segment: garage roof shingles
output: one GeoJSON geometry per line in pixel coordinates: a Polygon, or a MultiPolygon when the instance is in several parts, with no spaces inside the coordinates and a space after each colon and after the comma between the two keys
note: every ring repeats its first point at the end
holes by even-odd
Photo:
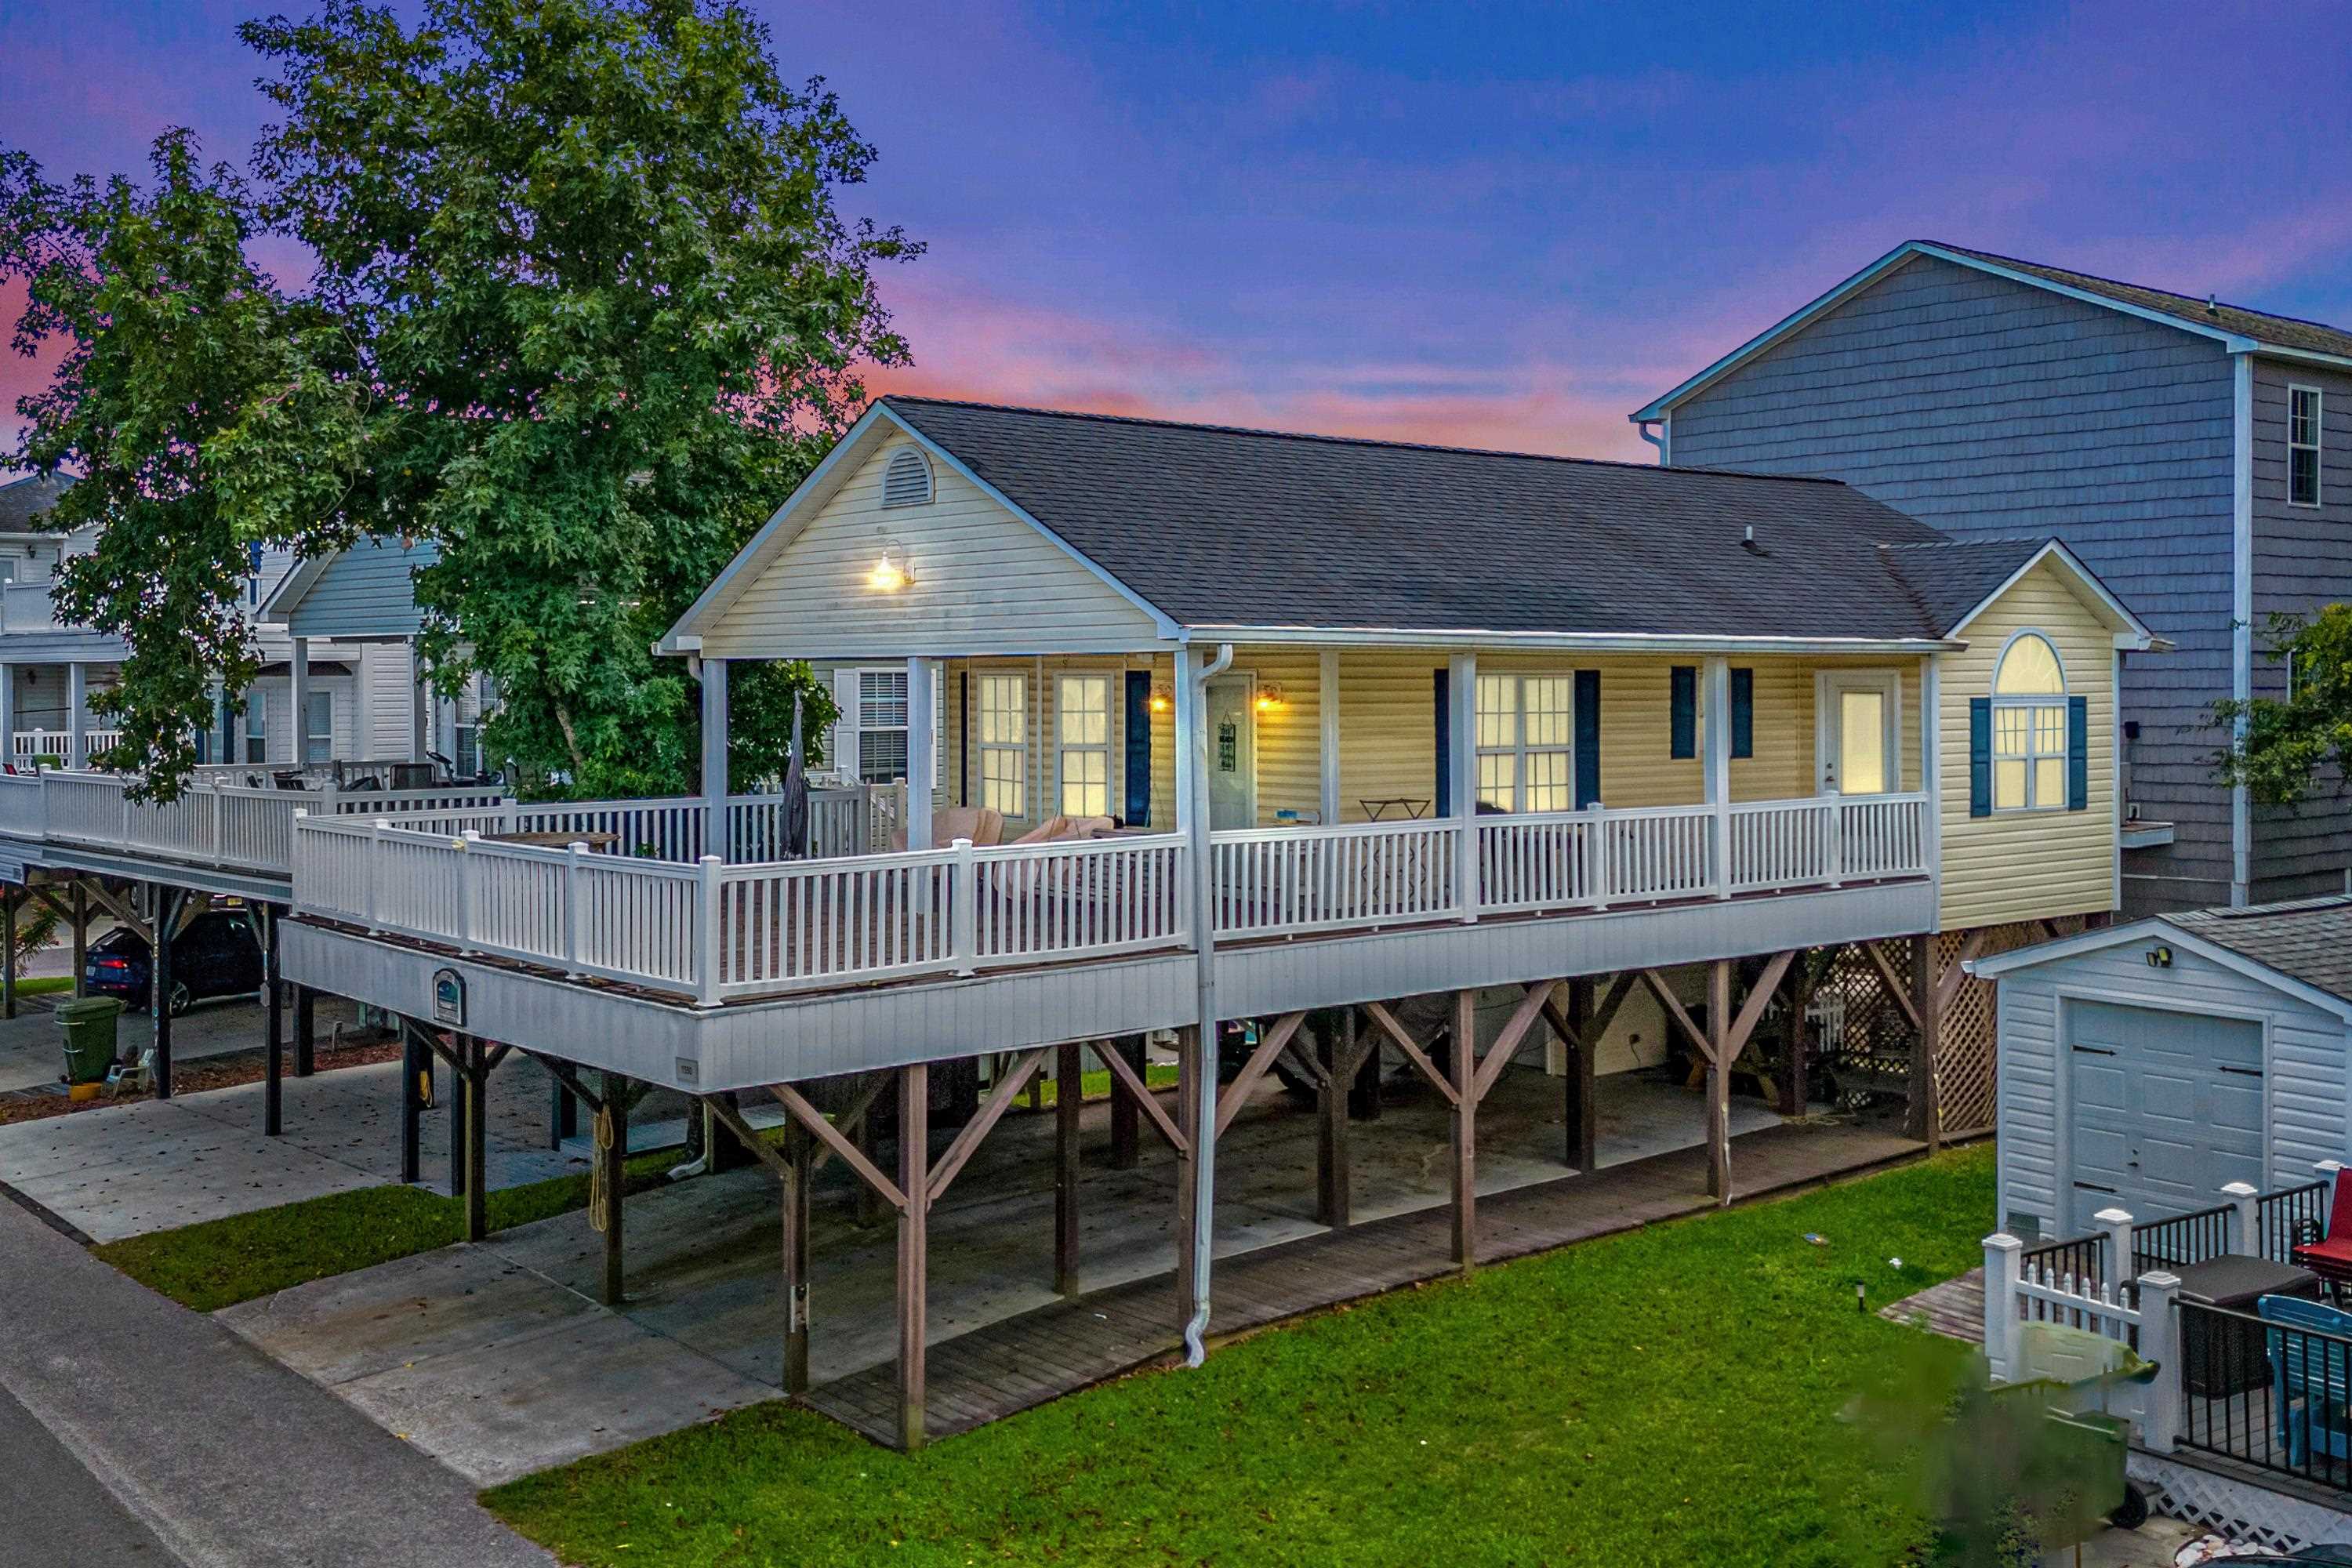
{"type": "Polygon", "coordinates": [[[2352,1002],[2352,898],[2332,897],[2233,910],[2209,910],[2164,914],[2163,921],[2313,987],[2352,1002]]]}
{"type": "Polygon", "coordinates": [[[2040,547],[2041,540],[1964,546],[1843,483],[1339,438],[894,396],[885,405],[1097,565],[1181,626],[1892,640],[1937,638],[2040,547]]]}

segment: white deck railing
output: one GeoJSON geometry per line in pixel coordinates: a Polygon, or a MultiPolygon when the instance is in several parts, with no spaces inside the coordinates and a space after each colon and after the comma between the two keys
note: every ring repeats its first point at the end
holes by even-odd
{"type": "MultiPolygon", "coordinates": [[[[42,757],[55,757],[62,763],[70,763],[71,731],[20,730],[13,735],[11,761],[19,767],[32,766],[42,757]]],[[[118,730],[89,728],[83,731],[85,760],[119,743],[121,732],[118,730]]]]}

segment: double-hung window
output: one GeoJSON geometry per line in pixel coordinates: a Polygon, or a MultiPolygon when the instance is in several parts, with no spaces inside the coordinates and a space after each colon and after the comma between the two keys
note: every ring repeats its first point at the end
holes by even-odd
{"type": "Polygon", "coordinates": [[[2052,644],[2038,633],[2018,633],[2003,652],[1996,673],[1992,704],[1992,806],[1997,811],[2062,810],[2068,805],[2068,710],[2063,668],[2052,644]]]}
{"type": "Polygon", "coordinates": [[[242,718],[245,753],[244,760],[248,764],[267,764],[269,761],[265,718],[268,703],[266,693],[255,689],[247,693],[242,718]]]}
{"type": "Polygon", "coordinates": [[[1062,815],[1076,817],[1109,816],[1109,737],[1110,677],[1100,674],[1067,674],[1057,677],[1055,693],[1055,720],[1062,815]]]}
{"type": "Polygon", "coordinates": [[[2289,390],[2288,438],[2289,468],[2289,500],[2294,505],[2317,507],[2321,502],[2322,424],[2323,395],[2318,387],[2294,385],[2289,390]]]}
{"type": "Polygon", "coordinates": [[[975,678],[982,805],[1012,819],[1027,816],[1026,782],[1028,747],[1027,679],[1020,674],[983,673],[975,678]]]}
{"type": "Polygon", "coordinates": [[[1570,675],[1480,674],[1477,683],[1477,797],[1480,803],[1507,811],[1536,813],[1573,809],[1572,731],[1573,679],[1570,675]]]}
{"type": "Polygon", "coordinates": [[[869,784],[889,783],[906,776],[908,755],[908,691],[906,669],[862,669],[857,676],[856,751],[856,763],[859,782],[869,784]]]}
{"type": "Polygon", "coordinates": [[[303,716],[301,761],[308,763],[327,762],[333,758],[333,697],[331,692],[316,690],[307,693],[306,711],[303,716]]]}

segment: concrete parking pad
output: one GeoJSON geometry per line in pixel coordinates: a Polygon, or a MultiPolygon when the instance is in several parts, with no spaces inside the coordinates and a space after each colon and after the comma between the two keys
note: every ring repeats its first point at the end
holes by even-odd
{"type": "MultiPolygon", "coordinates": [[[[478,1484],[487,1485],[639,1439],[780,1393],[778,1184],[762,1166],[685,1181],[631,1198],[627,1211],[627,1306],[616,1313],[595,1303],[602,1245],[581,1214],[569,1215],[226,1309],[217,1317],[283,1363],[314,1378],[478,1484]]],[[[934,1344],[1052,1303],[1052,1117],[1014,1113],[1000,1126],[931,1215],[930,1337],[934,1344]]],[[[812,1241],[812,1376],[821,1384],[895,1357],[895,1226],[858,1226],[848,1174],[834,1163],[818,1178],[812,1241]]],[[[1221,1142],[1216,1252],[1230,1257],[1314,1234],[1315,1117],[1269,1081],[1221,1142]]],[[[1108,1107],[1086,1110],[1080,1235],[1084,1286],[1092,1290],[1165,1273],[1174,1264],[1175,1162],[1149,1138],[1136,1170],[1107,1168],[1108,1107]]],[[[1360,1219],[1430,1208],[1448,1202],[1445,1113],[1432,1096],[1410,1094],[1354,1131],[1355,1211],[1360,1219]]],[[[1560,1084],[1535,1071],[1517,1068],[1497,1085],[1481,1119],[1481,1194],[1502,1192],[1563,1174],[1560,1084]]],[[[1697,1143],[1702,1106],[1698,1095],[1630,1077],[1601,1080],[1604,1166],[1697,1143]]],[[[1734,1133],[1778,1124],[1763,1107],[1744,1100],[1734,1107],[1734,1133]]]]}
{"type": "MultiPolygon", "coordinates": [[[[61,1034],[53,1009],[66,995],[55,993],[19,997],[19,1016],[0,1021],[0,1092],[58,1084],[63,1068],[61,1034]]],[[[250,998],[201,1002],[173,1022],[173,1056],[181,1064],[265,1047],[266,1010],[250,998]]],[[[339,1026],[348,1032],[356,1026],[356,1004],[321,994],[315,1004],[315,1040],[322,1047],[331,1043],[339,1026]]],[[[152,1041],[152,1025],[145,1012],[125,1012],[118,1022],[119,1050],[134,1061],[152,1041]]],[[[285,1025],[290,1040],[292,1023],[289,1010],[285,1025]]]]}

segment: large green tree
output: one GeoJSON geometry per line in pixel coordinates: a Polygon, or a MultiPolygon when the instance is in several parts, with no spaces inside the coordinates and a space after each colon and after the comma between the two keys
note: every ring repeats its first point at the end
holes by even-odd
{"type": "Polygon", "coordinates": [[[29,157],[0,148],[0,276],[21,282],[28,302],[16,327],[15,345],[28,355],[55,342],[64,349],[48,386],[19,401],[25,426],[0,466],[80,475],[42,521],[63,531],[104,524],[95,553],[68,557],[54,595],[66,617],[121,637],[129,650],[120,687],[94,694],[91,705],[122,730],[122,741],[100,761],[148,765],[151,780],[176,780],[194,761],[192,724],[206,717],[215,678],[238,690],[257,671],[253,649],[235,605],[248,574],[249,543],[290,542],[239,523],[240,485],[273,490],[283,507],[320,514],[351,479],[359,406],[348,340],[316,304],[287,298],[245,255],[257,220],[246,185],[226,166],[204,167],[189,134],[173,131],[154,143],[152,186],[120,178],[53,184],[29,157]]]}
{"type": "Polygon", "coordinates": [[[2337,602],[2308,614],[2274,614],[2266,620],[2267,658],[2286,671],[2287,697],[2221,701],[2215,706],[2215,724],[2231,731],[2228,744],[2216,760],[2224,782],[2245,784],[2253,799],[2265,805],[2296,806],[2313,796],[2329,772],[2338,792],[2352,776],[2352,605],[2337,602]]]}
{"type": "MultiPolygon", "coordinates": [[[[301,299],[274,302],[326,328],[253,381],[279,390],[241,417],[209,482],[226,539],[282,541],[308,552],[374,532],[430,540],[440,558],[416,580],[428,656],[446,691],[478,668],[496,678],[500,704],[484,742],[528,781],[584,795],[669,793],[696,784],[695,688],[679,662],[654,658],[651,644],[854,418],[866,400],[859,368],[906,359],[872,280],[875,267],[918,252],[898,231],[845,220],[834,199],[875,157],[821,82],[786,86],[761,26],[739,5],[709,0],[429,0],[413,27],[386,6],[333,0],[304,21],[270,17],[240,29],[271,70],[261,85],[285,118],[266,131],[254,158],[255,197],[236,193],[229,210],[307,246],[318,266],[301,299]]],[[[832,708],[803,666],[750,668],[734,686],[738,771],[749,777],[778,767],[793,696],[806,696],[814,735],[832,708]]],[[[121,704],[152,735],[202,717],[201,692],[126,681],[121,704]]],[[[142,619],[139,636],[160,643],[218,620],[232,592],[218,582],[142,619]]],[[[128,545],[94,571],[126,593],[128,545]]]]}

